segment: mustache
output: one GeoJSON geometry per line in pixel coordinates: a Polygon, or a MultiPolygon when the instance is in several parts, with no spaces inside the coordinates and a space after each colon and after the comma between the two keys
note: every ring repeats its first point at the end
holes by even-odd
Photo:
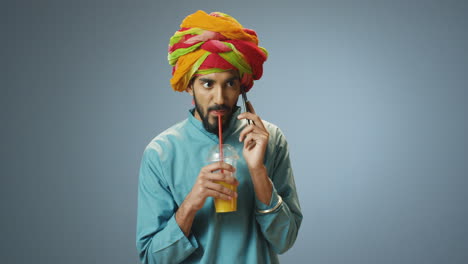
{"type": "Polygon", "coordinates": [[[228,106],[223,104],[224,105],[215,105],[208,108],[208,111],[219,110],[231,111],[231,107],[228,106]]]}

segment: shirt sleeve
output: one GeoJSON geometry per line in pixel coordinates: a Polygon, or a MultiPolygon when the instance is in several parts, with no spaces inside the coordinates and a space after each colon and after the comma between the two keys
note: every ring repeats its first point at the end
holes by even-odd
{"type": "Polygon", "coordinates": [[[270,178],[273,184],[272,196],[268,205],[263,204],[260,200],[256,199],[256,219],[264,236],[276,253],[282,254],[292,247],[296,239],[303,217],[301,211],[297,193],[286,140],[280,130],[276,127],[275,139],[271,141],[268,147],[270,150],[267,159],[271,159],[267,163],[273,163],[266,167],[270,168],[268,172],[270,178]]]}
{"type": "Polygon", "coordinates": [[[186,237],[181,229],[175,219],[175,213],[178,208],[168,187],[161,172],[162,172],[159,156],[156,150],[148,146],[143,155],[139,175],[137,222],[136,247],[139,253],[139,257],[142,263],[179,263],[195,251],[198,247],[198,243],[193,235],[186,237]]]}

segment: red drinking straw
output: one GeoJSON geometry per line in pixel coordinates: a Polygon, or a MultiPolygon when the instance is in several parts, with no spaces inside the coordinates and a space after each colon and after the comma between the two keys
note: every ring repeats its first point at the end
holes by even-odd
{"type": "MultiPolygon", "coordinates": [[[[223,149],[223,145],[222,128],[222,114],[220,113],[218,113],[218,124],[219,130],[218,128],[219,143],[219,147],[220,161],[224,161],[223,149]]],[[[223,170],[220,171],[223,173],[223,170]]]]}

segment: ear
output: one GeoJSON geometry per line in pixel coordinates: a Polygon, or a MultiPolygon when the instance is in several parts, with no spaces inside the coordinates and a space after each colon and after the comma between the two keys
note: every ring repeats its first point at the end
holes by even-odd
{"type": "Polygon", "coordinates": [[[193,96],[193,83],[192,85],[188,85],[186,89],[186,93],[187,92],[191,95],[193,96]]]}
{"type": "Polygon", "coordinates": [[[194,88],[194,83],[196,76],[192,76],[187,86],[185,91],[189,93],[189,94],[193,96],[194,92],[193,90],[194,88]]]}

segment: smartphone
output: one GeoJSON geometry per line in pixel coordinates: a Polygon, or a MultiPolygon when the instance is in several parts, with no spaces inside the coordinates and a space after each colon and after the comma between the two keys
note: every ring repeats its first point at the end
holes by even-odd
{"type": "MultiPolygon", "coordinates": [[[[248,101],[246,93],[244,88],[242,88],[242,93],[241,91],[243,101],[244,109],[245,112],[250,112],[249,108],[247,107],[247,103],[248,101]]],[[[250,126],[250,122],[251,122],[248,118],[247,120],[247,121],[250,126]]]]}

